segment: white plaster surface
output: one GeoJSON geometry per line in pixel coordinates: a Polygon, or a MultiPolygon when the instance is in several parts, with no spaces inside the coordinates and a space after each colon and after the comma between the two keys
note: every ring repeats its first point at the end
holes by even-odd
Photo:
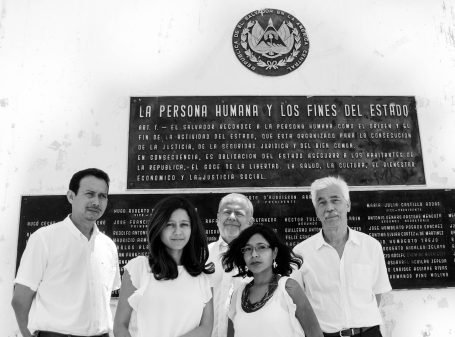
{"type": "MultiPolygon", "coordinates": [[[[455,114],[455,0],[279,0],[184,0],[151,1],[147,0],[0,0],[0,271],[0,322],[2,337],[18,336],[18,330],[10,304],[15,267],[21,195],[65,194],[71,175],[77,170],[91,166],[106,170],[112,177],[111,193],[126,193],[127,146],[130,96],[187,95],[408,95],[416,97],[427,188],[455,188],[455,156],[454,152],[455,114]],[[254,10],[267,7],[281,9],[297,17],[306,28],[310,41],[309,55],[301,68],[285,76],[270,79],[253,73],[239,63],[232,50],[231,40],[234,27],[243,16],[254,10]]],[[[394,291],[387,295],[382,306],[385,322],[383,329],[384,337],[446,337],[455,335],[455,288],[394,291]]]]}

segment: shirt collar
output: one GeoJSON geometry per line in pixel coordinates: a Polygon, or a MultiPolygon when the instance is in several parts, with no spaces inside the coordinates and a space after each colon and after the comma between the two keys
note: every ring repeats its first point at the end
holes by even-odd
{"type": "Polygon", "coordinates": [[[359,233],[356,231],[348,227],[349,234],[347,243],[350,242],[351,242],[357,245],[360,245],[359,233]]]}
{"type": "MultiPolygon", "coordinates": [[[[82,237],[86,238],[78,229],[70,218],[70,213],[63,221],[64,226],[69,230],[71,234],[78,238],[82,237]]],[[[91,241],[93,237],[94,238],[99,234],[99,230],[95,222],[93,229],[92,235],[91,235],[90,239],[91,241]]]]}
{"type": "Polygon", "coordinates": [[[328,245],[328,243],[324,240],[322,232],[322,228],[316,235],[315,244],[315,248],[318,249],[319,249],[325,245],[328,245]]]}
{"type": "MultiPolygon", "coordinates": [[[[316,234],[315,247],[317,249],[319,249],[324,246],[330,246],[324,239],[322,229],[316,234]]],[[[349,233],[348,237],[347,244],[351,242],[354,244],[359,245],[360,243],[359,238],[359,234],[354,230],[348,227],[348,233],[349,233]]]]}
{"type": "Polygon", "coordinates": [[[222,252],[223,252],[227,251],[229,245],[228,244],[228,243],[223,240],[221,236],[220,236],[217,242],[218,242],[219,251],[222,252]]]}

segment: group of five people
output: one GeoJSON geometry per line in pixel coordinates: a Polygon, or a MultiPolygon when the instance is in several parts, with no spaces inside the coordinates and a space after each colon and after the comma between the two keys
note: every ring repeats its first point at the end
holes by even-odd
{"type": "Polygon", "coordinates": [[[64,221],[39,229],[30,236],[17,273],[12,304],[22,336],[56,337],[107,336],[112,329],[115,337],[239,336],[356,336],[371,337],[382,336],[379,327],[382,321],[378,305],[382,294],[391,290],[381,245],[374,238],[349,228],[347,215],[350,210],[349,188],[341,178],[329,177],[316,180],[311,186],[311,196],[316,213],[323,229],[291,250],[270,227],[254,224],[254,212],[252,202],[242,194],[232,193],[223,197],[218,206],[217,223],[220,234],[219,240],[208,245],[205,231],[196,209],[185,197],[175,195],[167,197],[154,205],[147,227],[148,255],[135,257],[125,265],[115,319],[111,317],[110,294],[121,286],[117,252],[114,242],[98,230],[96,223],[107,207],[109,176],[99,169],[88,169],[78,172],[72,177],[67,195],[72,211],[64,221]]]}

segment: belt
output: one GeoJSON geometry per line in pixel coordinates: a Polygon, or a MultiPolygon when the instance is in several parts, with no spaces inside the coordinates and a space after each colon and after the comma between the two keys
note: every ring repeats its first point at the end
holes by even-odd
{"type": "MultiPolygon", "coordinates": [[[[36,337],[109,337],[109,335],[108,333],[104,333],[100,335],[83,336],[70,334],[64,334],[55,332],[47,331],[38,331],[36,332],[36,337]]],[[[34,337],[35,335],[35,334],[33,335],[34,337]]]]}
{"type": "Polygon", "coordinates": [[[373,326],[371,327],[351,328],[343,330],[337,332],[329,333],[325,333],[324,331],[323,335],[326,337],[334,337],[336,336],[341,337],[345,336],[349,337],[350,336],[354,336],[367,331],[376,327],[378,326],[373,326]]]}

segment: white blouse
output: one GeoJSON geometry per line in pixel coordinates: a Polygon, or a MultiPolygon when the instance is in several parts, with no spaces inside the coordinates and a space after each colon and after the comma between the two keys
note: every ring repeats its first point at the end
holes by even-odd
{"type": "Polygon", "coordinates": [[[130,326],[130,332],[132,336],[143,337],[176,337],[186,333],[199,326],[205,304],[210,301],[212,295],[209,277],[203,273],[195,277],[191,276],[183,266],[178,266],[178,277],[173,280],[156,280],[150,270],[147,256],[139,256],[129,261],[125,268],[129,272],[133,286],[138,289],[127,299],[137,320],[137,331],[130,326]]]}
{"type": "Polygon", "coordinates": [[[282,336],[285,337],[301,337],[305,336],[302,328],[299,322],[295,316],[296,306],[286,290],[285,287],[288,277],[281,277],[278,282],[278,286],[274,293],[264,306],[258,310],[247,314],[241,307],[241,301],[242,293],[246,285],[245,283],[234,292],[232,299],[229,313],[229,317],[233,323],[235,332],[235,337],[249,337],[253,336],[270,337],[282,336]]]}

